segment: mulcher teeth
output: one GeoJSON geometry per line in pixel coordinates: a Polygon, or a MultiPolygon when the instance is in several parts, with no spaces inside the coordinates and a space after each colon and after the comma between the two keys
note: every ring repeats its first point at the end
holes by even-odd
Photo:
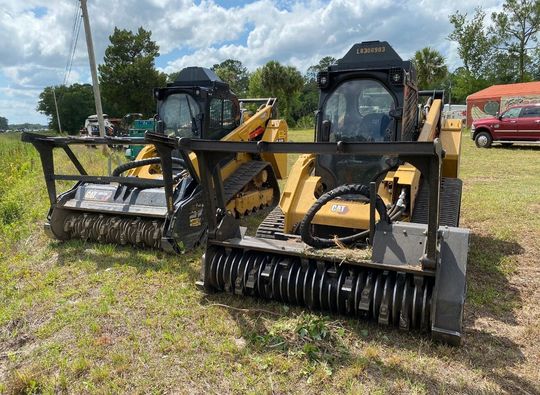
{"type": "Polygon", "coordinates": [[[104,243],[111,243],[123,245],[131,245],[159,249],[161,244],[162,230],[163,222],[159,220],[136,218],[125,218],[100,214],[80,213],[75,213],[67,216],[64,223],[64,231],[73,239],[79,239],[104,243]]]}
{"type": "Polygon", "coordinates": [[[286,256],[218,247],[213,247],[207,254],[208,259],[206,269],[205,288],[233,293],[239,295],[249,295],[308,307],[375,321],[382,325],[394,326],[404,330],[415,330],[430,331],[431,298],[434,284],[434,277],[372,268],[344,264],[340,265],[324,261],[313,261],[292,256],[286,256]]]}

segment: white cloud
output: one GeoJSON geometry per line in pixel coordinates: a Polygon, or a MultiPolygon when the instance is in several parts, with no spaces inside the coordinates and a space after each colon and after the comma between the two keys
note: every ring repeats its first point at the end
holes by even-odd
{"type": "MultiPolygon", "coordinates": [[[[151,31],[167,61],[158,60],[160,68],[170,73],[188,65],[210,66],[228,58],[240,59],[251,70],[272,59],[296,66],[303,71],[326,55],[341,57],[353,43],[365,40],[388,40],[404,58],[411,57],[418,48],[430,46],[440,50],[446,57],[451,69],[460,64],[455,45],[446,39],[451,30],[447,15],[459,10],[471,13],[478,4],[490,12],[500,6],[500,0],[487,0],[474,3],[464,0],[442,3],[435,0],[424,0],[417,2],[410,0],[319,0],[289,1],[257,0],[242,6],[225,8],[210,0],[195,1],[183,0],[89,0],[89,10],[97,60],[102,60],[110,35],[115,27],[133,30],[141,26],[151,31]]],[[[0,87],[2,96],[10,89],[13,95],[7,105],[5,97],[0,97],[0,115],[19,120],[23,119],[44,121],[43,117],[34,111],[39,93],[45,86],[63,83],[77,0],[59,0],[52,2],[41,0],[2,0],[0,32],[0,87]]],[[[81,28],[78,46],[69,82],[89,82],[89,76],[84,33],[81,28]]]]}

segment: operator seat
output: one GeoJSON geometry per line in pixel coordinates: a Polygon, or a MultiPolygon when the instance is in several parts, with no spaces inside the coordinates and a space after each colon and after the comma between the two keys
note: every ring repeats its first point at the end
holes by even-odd
{"type": "Polygon", "coordinates": [[[364,130],[369,130],[371,136],[374,141],[390,141],[391,137],[390,133],[387,131],[390,125],[391,119],[389,115],[384,113],[371,113],[364,116],[362,125],[364,130]]]}

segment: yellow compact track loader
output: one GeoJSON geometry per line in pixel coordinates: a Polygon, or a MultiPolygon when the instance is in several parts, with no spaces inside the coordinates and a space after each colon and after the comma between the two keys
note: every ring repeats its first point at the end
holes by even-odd
{"type": "Polygon", "coordinates": [[[387,42],[372,41],[354,45],[344,57],[318,75],[320,98],[316,126],[316,143],[228,142],[189,139],[169,140],[158,143],[162,152],[176,148],[196,153],[201,171],[201,183],[206,193],[205,205],[208,224],[208,240],[202,263],[201,285],[209,292],[222,291],[291,303],[367,319],[392,327],[430,332],[433,338],[451,344],[459,344],[461,339],[469,231],[458,227],[462,184],[458,176],[461,139],[461,120],[442,120],[443,91],[418,92],[414,64],[402,60],[387,42]],[[257,155],[292,153],[302,154],[292,167],[278,206],[259,226],[256,237],[248,237],[226,205],[219,163],[233,152],[245,152],[257,155]]]}
{"type": "MultiPolygon", "coordinates": [[[[170,196],[167,201],[160,161],[155,148],[143,138],[93,137],[49,137],[24,132],[22,140],[33,144],[40,154],[51,204],[45,228],[52,237],[62,240],[74,239],[160,248],[172,252],[180,252],[191,248],[204,241],[207,224],[203,212],[203,192],[199,180],[199,168],[195,154],[181,158],[179,151],[171,152],[170,196]],[[73,144],[146,145],[133,161],[118,166],[110,176],[90,176],[69,146],[73,144]],[[55,174],[53,158],[54,148],[63,149],[81,174],[75,175],[55,174]],[[72,188],[57,196],[55,183],[59,180],[77,181],[72,188]]],[[[190,67],[181,71],[176,81],[154,91],[157,102],[156,132],[158,136],[186,137],[228,141],[286,141],[288,129],[285,121],[276,118],[276,99],[245,99],[244,103],[253,103],[259,108],[250,118],[243,112],[239,101],[226,84],[217,77],[211,70],[199,67],[190,67]]],[[[280,195],[277,180],[286,176],[286,155],[239,153],[231,153],[219,163],[224,182],[226,209],[238,217],[249,214],[261,208],[276,205],[280,195]]]]}

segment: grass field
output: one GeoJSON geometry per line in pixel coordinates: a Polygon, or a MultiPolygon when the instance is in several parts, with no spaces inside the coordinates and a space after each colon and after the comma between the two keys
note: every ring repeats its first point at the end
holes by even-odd
{"type": "MultiPolygon", "coordinates": [[[[0,148],[0,393],[337,393],[451,393],[479,393],[540,394],[540,149],[515,147],[478,150],[465,134],[461,166],[464,185],[462,225],[472,230],[468,269],[468,291],[465,315],[465,341],[460,349],[434,344],[421,335],[390,330],[356,320],[307,312],[299,308],[220,294],[206,295],[196,288],[202,250],[181,256],[73,241],[65,243],[50,241],[41,228],[49,206],[38,156],[31,146],[18,142],[16,135],[1,135],[0,148]]],[[[107,166],[101,151],[80,147],[79,152],[94,171],[107,166]]],[[[308,140],[312,135],[310,131],[291,131],[292,141],[308,140]]],[[[65,158],[58,161],[58,168],[67,167],[65,158]]]]}

